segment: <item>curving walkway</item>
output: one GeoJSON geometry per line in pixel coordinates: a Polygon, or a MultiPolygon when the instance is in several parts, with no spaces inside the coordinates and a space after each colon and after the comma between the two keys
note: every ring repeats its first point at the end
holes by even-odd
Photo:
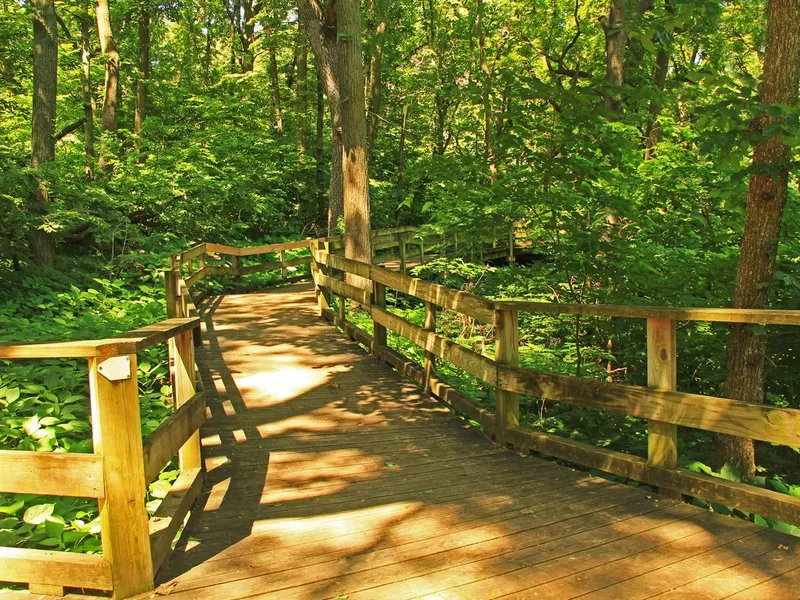
{"type": "Polygon", "coordinates": [[[491,443],[386,365],[374,359],[317,316],[312,286],[298,285],[267,293],[216,298],[206,304],[203,348],[199,354],[211,417],[202,430],[208,489],[195,509],[180,544],[159,576],[157,594],[193,600],[248,598],[312,599],[497,598],[691,598],[800,598],[800,540],[530,457],[522,457],[491,443]]]}

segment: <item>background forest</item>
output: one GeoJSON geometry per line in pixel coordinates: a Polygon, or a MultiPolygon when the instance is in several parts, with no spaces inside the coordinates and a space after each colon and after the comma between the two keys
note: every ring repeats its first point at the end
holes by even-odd
{"type": "MultiPolygon", "coordinates": [[[[361,39],[372,228],[414,224],[459,248],[454,256],[422,266],[417,275],[491,297],[534,299],[547,302],[730,306],[736,280],[754,148],[763,139],[753,120],[766,109],[759,98],[766,47],[766,0],[364,0],[361,39]],[[483,265],[476,250],[513,231],[534,257],[526,265],[483,265]]],[[[330,157],[337,142],[336,109],[296,6],[291,0],[100,0],[97,6],[83,0],[1,1],[0,12],[0,342],[98,337],[152,322],[162,315],[160,270],[170,253],[198,240],[226,243],[286,240],[325,235],[342,227],[330,157]],[[34,92],[54,94],[55,131],[38,130],[33,111],[34,92]],[[57,64],[40,65],[48,43],[56,45],[57,64]]],[[[0,447],[86,451],[85,366],[66,362],[0,363],[0,447]]],[[[642,323],[529,315],[522,325],[522,363],[553,371],[634,383],[647,381],[642,323]]],[[[31,498],[1,498],[0,545],[27,544],[95,550],[94,509],[31,498]]],[[[639,454],[646,452],[646,430],[639,420],[545,404],[531,399],[525,412],[529,425],[639,454]]],[[[679,389],[723,396],[728,326],[702,323],[679,327],[679,389]]],[[[792,162],[769,307],[800,310],[800,208],[797,201],[797,164],[792,162]]],[[[749,333],[767,340],[767,403],[800,408],[797,329],[752,326],[749,333]]],[[[763,446],[751,482],[800,496],[797,449],[763,446]]],[[[169,389],[163,354],[140,364],[145,425],[152,430],[167,412],[169,389]]],[[[703,471],[718,470],[712,437],[682,432],[682,456],[703,471]]],[[[791,146],[798,139],[796,102],[769,107],[772,134],[791,146]]],[[[478,349],[492,345],[492,333],[452,321],[452,337],[478,349]]],[[[463,379],[475,397],[491,406],[492,393],[463,379]]],[[[422,319],[420,307],[397,305],[412,318],[422,319]]],[[[729,468],[722,475],[740,480],[745,473],[729,468]]]]}

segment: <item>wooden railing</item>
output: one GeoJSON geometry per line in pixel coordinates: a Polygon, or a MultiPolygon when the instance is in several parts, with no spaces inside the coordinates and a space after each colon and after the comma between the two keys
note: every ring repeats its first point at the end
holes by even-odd
{"type": "Polygon", "coordinates": [[[793,524],[800,524],[800,499],[760,488],[678,468],[677,427],[682,426],[792,446],[800,446],[800,410],[745,403],[730,399],[678,392],[675,322],[692,320],[779,325],[800,325],[800,311],[549,304],[513,301],[493,301],[333,254],[316,243],[312,245],[312,264],[321,314],[344,329],[354,339],[366,345],[376,355],[414,379],[425,390],[478,423],[499,442],[526,452],[536,451],[591,468],[656,486],[669,495],[685,494],[793,524]],[[647,327],[648,387],[624,385],[520,368],[518,358],[518,314],[524,312],[646,319],[647,327]],[[524,428],[520,425],[519,394],[607,410],[648,420],[648,459],[524,428]],[[437,313],[442,307],[495,327],[496,342],[494,359],[481,355],[436,333],[437,313]],[[495,389],[495,412],[490,412],[436,376],[436,359],[446,361],[495,389]],[[422,328],[386,310],[386,287],[425,301],[425,323],[422,328]],[[419,365],[387,346],[387,329],[425,349],[424,365],[419,365]],[[345,302],[354,301],[372,316],[374,332],[372,336],[346,320],[345,302]],[[371,291],[344,282],[346,273],[370,280],[371,291]],[[330,293],[339,297],[339,311],[330,310],[330,293]]]}
{"type": "Polygon", "coordinates": [[[199,428],[205,417],[205,398],[195,377],[193,332],[198,330],[199,318],[174,318],[113,338],[84,341],[0,345],[0,359],[84,358],[88,360],[93,454],[51,453],[13,450],[0,452],[0,492],[97,498],[101,528],[102,556],[18,548],[0,547],[0,581],[28,584],[30,592],[63,595],[64,587],[111,591],[116,598],[124,598],[153,589],[153,575],[167,556],[173,539],[202,486],[199,428]],[[169,343],[175,413],[143,441],[141,434],[136,353],[165,341],[169,343]],[[149,522],[145,505],[146,487],[178,453],[181,473],[149,522]]]}

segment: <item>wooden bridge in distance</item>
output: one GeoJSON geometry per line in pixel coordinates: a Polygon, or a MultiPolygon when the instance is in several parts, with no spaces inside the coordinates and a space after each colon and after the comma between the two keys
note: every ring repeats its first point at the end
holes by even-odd
{"type": "MultiPolygon", "coordinates": [[[[314,283],[297,283],[263,293],[206,297],[196,308],[188,290],[205,276],[255,272],[261,265],[212,266],[201,257],[226,251],[221,246],[185,252],[168,278],[174,334],[184,340],[190,318],[202,325],[201,345],[194,350],[200,379],[183,391],[175,423],[194,423],[179,436],[164,428],[167,451],[151,438],[144,443],[145,480],[157,472],[157,465],[183,444],[184,487],[164,501],[175,514],[161,514],[167,525],[149,524],[155,590],[136,597],[331,599],[648,598],[763,599],[800,597],[800,543],[796,538],[692,506],[677,499],[683,493],[727,503],[780,520],[800,523],[800,503],[794,498],[676,468],[675,432],[678,425],[734,432],[796,445],[800,412],[676,392],[671,367],[675,359],[674,323],[679,319],[792,324],[800,317],[787,311],[734,311],[723,309],[648,309],[640,307],[576,307],[493,302],[337,256],[330,242],[311,241],[312,257],[266,263],[271,270],[311,262],[314,283]],[[652,373],[648,388],[594,382],[524,370],[516,365],[516,315],[521,310],[579,311],[647,319],[652,373]],[[645,460],[520,428],[517,394],[523,393],[597,406],[650,419],[651,456],[645,460]],[[478,355],[436,333],[437,306],[496,323],[498,347],[494,359],[478,355]],[[447,360],[497,388],[497,412],[486,411],[436,377],[436,361],[447,360]],[[386,287],[425,300],[428,314],[424,328],[405,321],[384,308],[386,287]],[[663,495],[620,484],[531,455],[531,450],[659,486],[663,495]],[[425,365],[418,365],[386,346],[387,329],[412,340],[426,350],[425,365]],[[200,430],[203,470],[194,466],[190,452],[197,427],[195,399],[204,396],[207,416],[200,430]],[[347,322],[346,303],[357,304],[372,313],[372,335],[347,322]],[[167,560],[162,531],[173,533],[196,498],[179,543],[167,560]],[[343,281],[345,271],[371,279],[372,294],[343,281]],[[452,412],[451,407],[482,425],[485,435],[452,412]]],[[[136,576],[107,560],[92,566],[112,582],[116,597],[136,576]]],[[[175,343],[174,356],[188,356],[190,349],[175,343]]],[[[251,254],[285,251],[266,246],[251,254]]]]}

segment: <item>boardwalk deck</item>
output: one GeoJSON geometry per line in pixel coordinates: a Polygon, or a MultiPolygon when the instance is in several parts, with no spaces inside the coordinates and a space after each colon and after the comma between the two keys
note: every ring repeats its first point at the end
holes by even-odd
{"type": "Polygon", "coordinates": [[[269,293],[226,297],[209,306],[200,358],[212,416],[203,429],[203,444],[210,488],[191,518],[181,543],[159,575],[160,593],[191,600],[252,597],[289,599],[446,598],[800,598],[800,543],[793,538],[547,462],[500,449],[343,336],[317,318],[312,287],[294,286],[269,293]]]}

